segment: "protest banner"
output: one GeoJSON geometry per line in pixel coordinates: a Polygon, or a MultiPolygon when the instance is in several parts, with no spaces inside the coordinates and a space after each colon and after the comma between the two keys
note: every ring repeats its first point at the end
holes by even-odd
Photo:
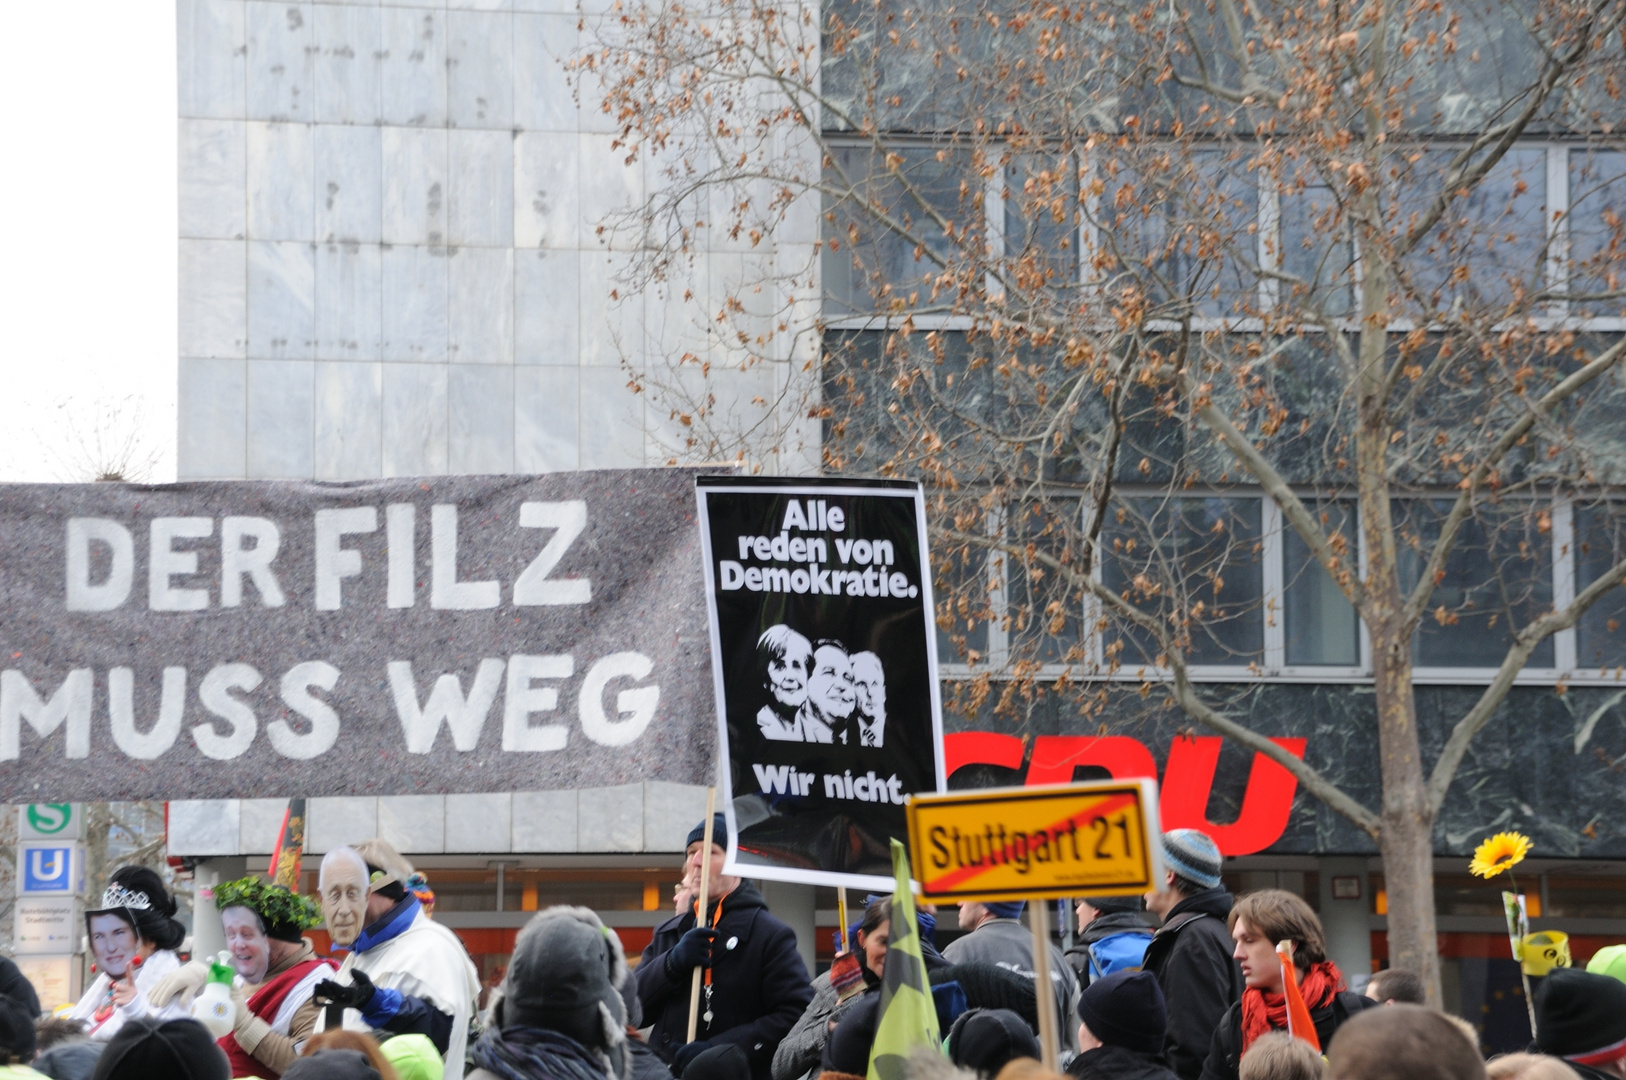
{"type": "Polygon", "coordinates": [[[693,472],[673,469],[588,472],[526,477],[432,477],[339,484],[267,481],[165,485],[0,485],[0,794],[7,802],[413,794],[564,789],[654,780],[704,784],[714,768],[699,546],[693,521],[693,472]]]}
{"type": "Polygon", "coordinates": [[[772,879],[889,891],[892,884],[890,841],[906,837],[905,798],[911,794],[944,788],[941,721],[923,498],[918,484],[894,481],[700,478],[697,487],[709,611],[731,872],[772,879]]]}

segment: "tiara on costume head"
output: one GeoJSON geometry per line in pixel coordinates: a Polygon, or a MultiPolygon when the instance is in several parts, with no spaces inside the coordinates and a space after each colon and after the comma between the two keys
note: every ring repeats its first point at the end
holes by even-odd
{"type": "Polygon", "coordinates": [[[118,907],[146,910],[150,910],[153,906],[146,892],[131,889],[119,884],[112,884],[102,894],[101,906],[103,910],[118,907]]]}

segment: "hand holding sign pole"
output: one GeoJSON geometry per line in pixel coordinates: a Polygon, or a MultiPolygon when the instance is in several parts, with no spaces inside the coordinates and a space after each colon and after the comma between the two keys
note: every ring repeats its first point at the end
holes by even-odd
{"type": "MultiPolygon", "coordinates": [[[[1073,897],[1124,895],[1160,888],[1163,876],[1155,780],[1142,779],[956,792],[951,794],[910,796],[907,807],[913,873],[922,886],[922,900],[933,902],[1029,900],[1034,938],[1034,965],[1038,987],[1050,984],[1048,900],[1073,897]]],[[[1045,1067],[1055,1069],[1058,1027],[1053,994],[1036,993],[1045,1067]]]]}
{"type": "MultiPolygon", "coordinates": [[[[713,837],[714,816],[716,807],[716,787],[708,787],[702,853],[699,870],[698,889],[696,904],[696,926],[704,926],[706,916],[713,837]]],[[[699,1008],[703,971],[702,966],[693,968],[686,1043],[695,1042],[699,1017],[699,1008]]]]}

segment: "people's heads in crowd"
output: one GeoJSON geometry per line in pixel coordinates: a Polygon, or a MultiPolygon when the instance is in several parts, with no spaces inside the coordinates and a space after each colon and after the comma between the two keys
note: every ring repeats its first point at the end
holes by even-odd
{"type": "Polygon", "coordinates": [[[1275,994],[1283,993],[1282,965],[1274,947],[1281,941],[1292,941],[1295,964],[1301,971],[1326,960],[1325,937],[1318,917],[1302,898],[1285,890],[1269,889],[1243,895],[1235,903],[1227,919],[1235,946],[1233,957],[1240,963],[1246,986],[1275,994]]]}
{"type": "Polygon", "coordinates": [[[1081,991],[1076,1008],[1081,1025],[1078,1034],[1080,1050],[1087,1051],[1101,1045],[1114,1046],[1149,1055],[1161,1054],[1164,1045],[1167,1022],[1165,999],[1156,977],[1147,971],[1122,971],[1098,979],[1081,991]]]}
{"type": "Polygon", "coordinates": [[[1444,1014],[1419,1005],[1399,1004],[1385,1008],[1365,1010],[1353,1016],[1339,1028],[1326,1051],[1327,1066],[1323,1074],[1326,1080],[1485,1080],[1486,1070],[1479,1051],[1444,1014]]]}
{"type": "Polygon", "coordinates": [[[1075,902],[1075,912],[1080,933],[1099,917],[1110,914],[1140,912],[1142,904],[1142,896],[1110,896],[1104,897],[1078,898],[1075,902]]]}
{"type": "Polygon", "coordinates": [[[285,1078],[292,1075],[298,1080],[376,1080],[402,1080],[374,1037],[364,1032],[337,1029],[316,1034],[307,1041],[298,1059],[283,1074],[285,1078]]]}
{"type": "Polygon", "coordinates": [[[865,966],[876,976],[884,975],[884,962],[890,938],[891,897],[877,897],[866,906],[855,937],[854,944],[865,966]]]}
{"type": "Polygon", "coordinates": [[[1365,997],[1387,1004],[1426,1004],[1425,991],[1421,978],[1414,972],[1403,968],[1388,968],[1374,974],[1366,988],[1365,997]]]}
{"type": "Polygon", "coordinates": [[[868,1072],[869,1060],[877,1029],[880,994],[865,994],[847,1008],[826,1041],[821,1061],[822,1074],[830,1080],[862,1079],[868,1072]]]}
{"type": "Polygon", "coordinates": [[[972,1009],[963,1013],[953,1022],[945,1042],[945,1049],[953,1063],[975,1073],[984,1080],[991,1080],[1009,1063],[1018,1058],[1038,1058],[1041,1052],[1036,1036],[1025,1020],[1015,1012],[1005,1009],[972,1009]]]}
{"type": "Polygon", "coordinates": [[[1536,1043],[1543,1052],[1612,1075],[1626,1077],[1626,984],[1610,977],[1569,968],[1557,968],[1543,980],[1535,995],[1536,1043]]]}
{"type": "Polygon", "coordinates": [[[1626,944],[1617,944],[1603,947],[1596,951],[1584,968],[1590,973],[1609,976],[1626,983],[1626,944]]]}
{"type": "Polygon", "coordinates": [[[1029,1058],[1019,1058],[1006,1065],[994,1080],[1067,1080],[1067,1078],[1044,1067],[1040,1061],[1029,1058]]]}
{"type": "MultiPolygon", "coordinates": [[[[731,892],[739,884],[740,878],[722,874],[728,840],[726,820],[723,814],[717,812],[713,817],[713,834],[707,883],[707,903],[731,892]]],[[[701,863],[705,857],[704,846],[705,821],[701,821],[690,830],[685,844],[686,858],[685,867],[686,879],[693,893],[698,893],[701,863]]]]}
{"type": "Polygon", "coordinates": [[[370,923],[380,918],[408,896],[407,885],[415,871],[413,866],[385,839],[374,837],[359,842],[352,847],[364,861],[367,870],[369,895],[366,910],[366,920],[370,923]]]}
{"type": "Polygon", "coordinates": [[[145,866],[125,866],[114,871],[98,903],[85,912],[87,931],[92,953],[98,968],[113,978],[124,977],[133,959],[146,960],[155,950],[179,948],[185,937],[185,927],[174,917],[179,907],[155,871],[145,866]]]}
{"type": "Polygon", "coordinates": [[[269,883],[259,876],[251,876],[217,885],[214,897],[235,971],[247,984],[263,983],[269,972],[303,948],[302,932],[320,924],[321,911],[315,902],[282,886],[269,883]]]}
{"type": "Polygon", "coordinates": [[[1025,901],[983,902],[963,902],[958,905],[958,926],[960,930],[968,932],[974,931],[985,922],[993,918],[1019,919],[1025,907],[1025,901]]]}
{"type": "Polygon", "coordinates": [[[318,889],[324,922],[334,945],[344,947],[352,945],[368,921],[366,914],[368,895],[367,867],[362,857],[351,847],[339,846],[330,850],[322,859],[319,872],[318,889]]]}
{"type": "Polygon", "coordinates": [[[614,1075],[620,1075],[626,1052],[626,1005],[621,990],[630,975],[618,936],[608,931],[591,909],[557,905],[536,914],[519,933],[499,997],[492,1009],[493,1024],[500,1029],[523,1027],[559,1032],[599,1055],[614,1075]]]}
{"type": "Polygon", "coordinates": [[[26,1064],[35,1056],[37,1045],[35,1018],[23,1004],[8,996],[0,995],[0,1064],[26,1064]]]}
{"type": "Polygon", "coordinates": [[[1146,908],[1164,918],[1174,906],[1184,899],[1220,885],[1223,861],[1217,845],[1213,839],[1198,829],[1174,829],[1162,834],[1161,843],[1166,873],[1163,890],[1145,893],[1146,908]]]}
{"type": "Polygon", "coordinates": [[[82,1023],[65,1017],[45,1016],[35,1020],[36,1052],[43,1053],[59,1045],[86,1040],[82,1023]]]}
{"type": "Polygon", "coordinates": [[[92,1080],[230,1080],[232,1069],[228,1059],[208,1030],[192,1018],[161,1021],[149,1018],[137,1018],[126,1021],[107,1043],[92,1075],[92,1080]]]}
{"type": "Polygon", "coordinates": [[[1579,1075],[1560,1059],[1545,1055],[1526,1053],[1500,1055],[1486,1064],[1487,1080],[1580,1080],[1579,1075]]]}
{"type": "Polygon", "coordinates": [[[35,1071],[51,1080],[90,1080],[107,1043],[82,1038],[75,1041],[60,1042],[48,1049],[41,1050],[30,1065],[35,1071]]]}
{"type": "Polygon", "coordinates": [[[1295,1038],[1285,1031],[1272,1031],[1257,1037],[1242,1056],[1239,1067],[1239,1080],[1320,1080],[1323,1073],[1323,1058],[1306,1041],[1295,1038]]]}
{"type": "Polygon", "coordinates": [[[811,642],[803,635],[783,624],[770,627],[759,637],[756,648],[756,662],[763,686],[769,693],[777,710],[784,714],[792,714],[807,701],[807,686],[813,651],[811,642]]]}

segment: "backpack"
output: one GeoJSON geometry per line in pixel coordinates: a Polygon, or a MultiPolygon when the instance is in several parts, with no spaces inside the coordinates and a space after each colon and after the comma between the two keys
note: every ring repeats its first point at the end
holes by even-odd
{"type": "Polygon", "coordinates": [[[1125,931],[1107,936],[1085,947],[1089,959],[1088,978],[1090,982],[1107,975],[1122,971],[1137,971],[1141,969],[1146,951],[1153,935],[1151,929],[1143,931],[1125,931]]]}

